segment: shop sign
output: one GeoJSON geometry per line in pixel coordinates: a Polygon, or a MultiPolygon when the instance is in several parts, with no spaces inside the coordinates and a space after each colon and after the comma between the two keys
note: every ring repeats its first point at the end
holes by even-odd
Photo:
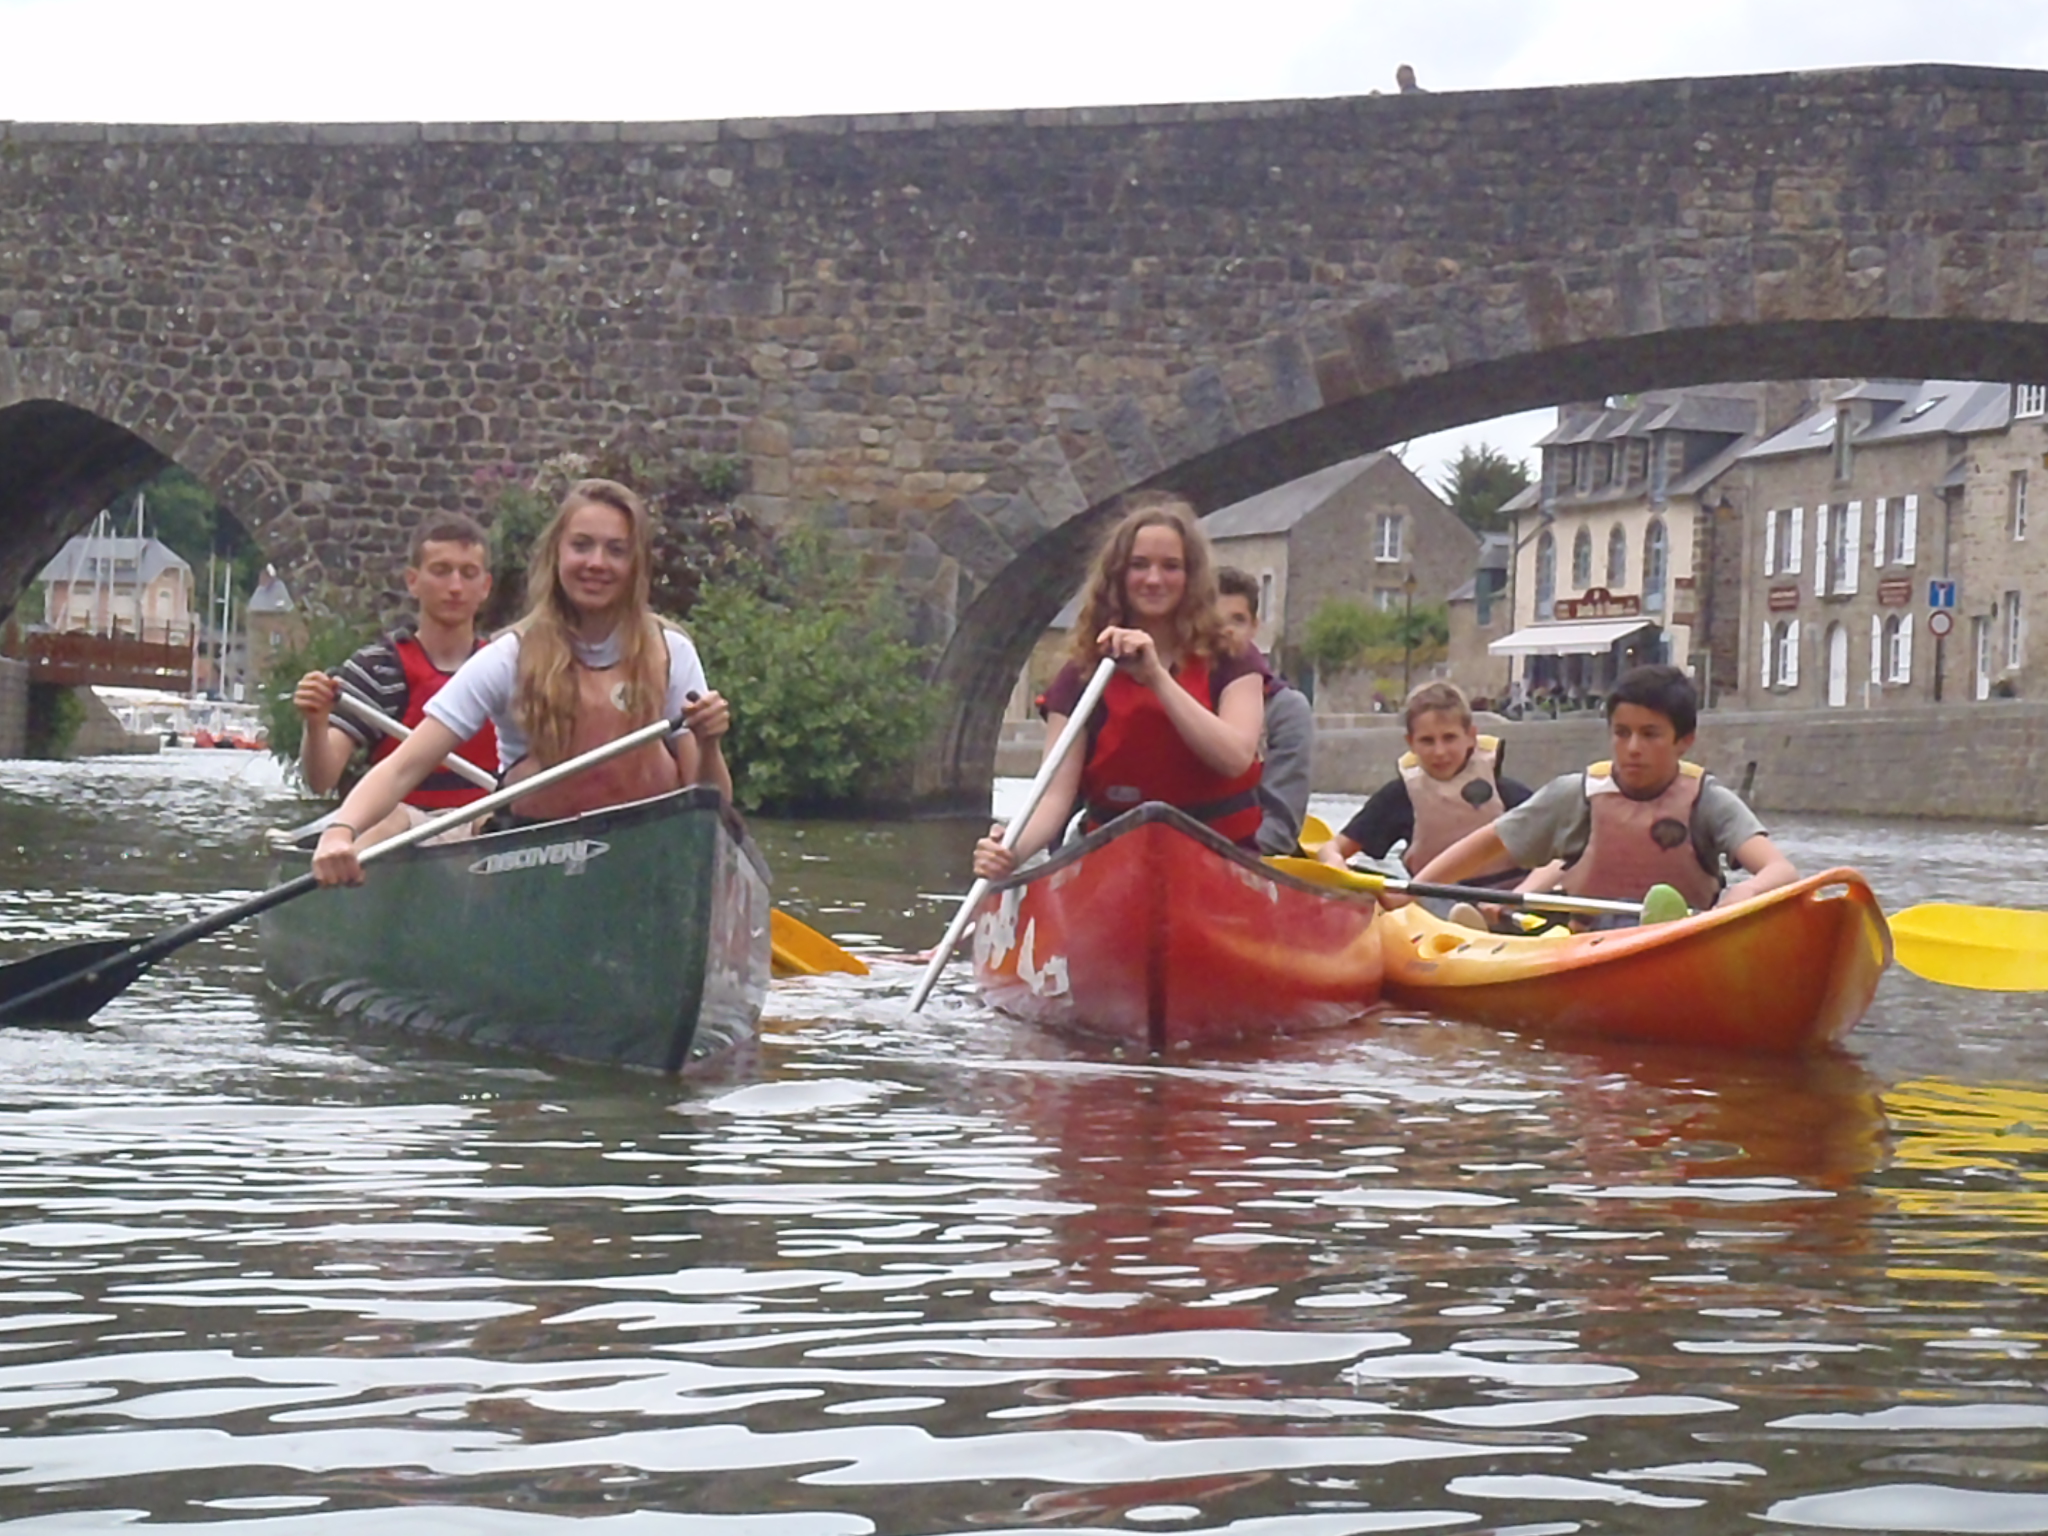
{"type": "Polygon", "coordinates": [[[1769,611],[1774,612],[1795,611],[1799,606],[1801,589],[1797,584],[1784,586],[1776,586],[1769,589],[1767,606],[1769,611]]]}
{"type": "Polygon", "coordinates": [[[1614,596],[1607,588],[1590,588],[1579,599],[1559,599],[1554,604],[1554,618],[1564,621],[1641,617],[1641,599],[1635,595],[1614,596]]]}
{"type": "Polygon", "coordinates": [[[1877,599],[1881,605],[1893,607],[1911,606],[1913,594],[1913,579],[1907,575],[1882,578],[1877,585],[1877,599]]]}

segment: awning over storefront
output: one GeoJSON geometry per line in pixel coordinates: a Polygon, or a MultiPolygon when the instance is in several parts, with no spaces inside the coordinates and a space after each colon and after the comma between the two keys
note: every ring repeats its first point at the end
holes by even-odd
{"type": "Polygon", "coordinates": [[[1654,621],[1638,617],[1539,624],[1518,630],[1488,645],[1490,655],[1506,656],[1598,654],[1608,651],[1617,641],[1643,630],[1656,628],[1654,621]]]}

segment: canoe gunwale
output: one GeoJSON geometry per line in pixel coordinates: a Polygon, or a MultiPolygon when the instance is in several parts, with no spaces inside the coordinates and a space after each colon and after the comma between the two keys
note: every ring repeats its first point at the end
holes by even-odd
{"type": "MultiPolygon", "coordinates": [[[[690,785],[649,798],[550,820],[523,824],[448,842],[417,844],[379,862],[386,867],[405,861],[455,856],[466,851],[473,857],[477,848],[498,852],[527,841],[552,841],[571,827],[581,832],[627,827],[673,814],[717,805],[725,830],[765,883],[771,881],[770,869],[740,814],[713,785],[690,785]]],[[[331,816],[271,835],[274,854],[309,853],[331,816]]]]}
{"type": "Polygon", "coordinates": [[[1350,891],[1301,879],[1243,848],[1177,808],[1162,802],[1146,802],[1078,839],[1062,844],[1041,860],[1036,860],[989,884],[992,895],[1027,886],[1087,857],[1140,827],[1164,822],[1223,858],[1282,887],[1329,900],[1371,905],[1375,899],[1370,893],[1350,891]]]}

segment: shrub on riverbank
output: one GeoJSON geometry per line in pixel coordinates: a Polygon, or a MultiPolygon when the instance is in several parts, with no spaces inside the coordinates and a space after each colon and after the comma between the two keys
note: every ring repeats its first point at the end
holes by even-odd
{"type": "MultiPolygon", "coordinates": [[[[299,680],[310,670],[336,671],[357,648],[375,638],[380,627],[368,617],[329,614],[309,616],[305,640],[274,652],[256,698],[267,733],[267,749],[288,764],[297,764],[303,733],[303,722],[291,700],[299,680]]],[[[359,777],[363,760],[358,756],[342,780],[342,793],[359,777]]]]}

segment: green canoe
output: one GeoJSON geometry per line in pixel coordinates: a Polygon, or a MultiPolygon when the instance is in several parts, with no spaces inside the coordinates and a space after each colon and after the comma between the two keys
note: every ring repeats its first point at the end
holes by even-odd
{"type": "MultiPolygon", "coordinates": [[[[472,1044],[673,1074],[754,1036],[771,969],[767,867],[714,789],[691,788],[634,804],[448,844],[408,848],[374,864],[363,887],[318,892],[265,913],[260,927],[266,968],[278,986],[354,1018],[472,1044]]],[[[304,872],[304,848],[285,854],[287,876],[304,872]]]]}

